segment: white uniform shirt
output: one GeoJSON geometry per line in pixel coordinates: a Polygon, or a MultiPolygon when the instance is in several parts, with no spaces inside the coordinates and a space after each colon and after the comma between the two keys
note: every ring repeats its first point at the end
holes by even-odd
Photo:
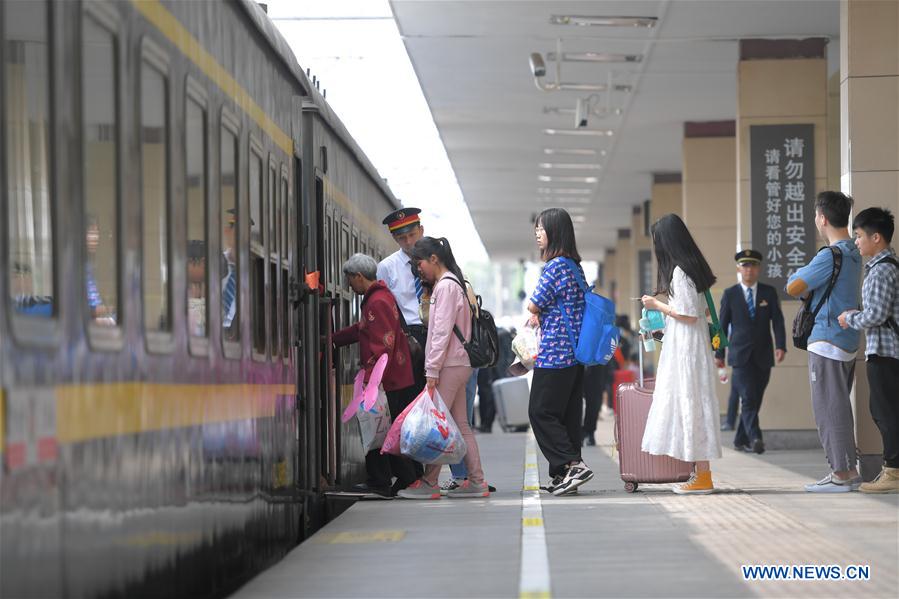
{"type": "Polygon", "coordinates": [[[379,280],[383,280],[394,295],[402,311],[407,325],[421,325],[422,321],[419,312],[419,302],[416,292],[414,278],[411,269],[411,258],[400,249],[380,262],[377,269],[377,276],[379,280]]]}

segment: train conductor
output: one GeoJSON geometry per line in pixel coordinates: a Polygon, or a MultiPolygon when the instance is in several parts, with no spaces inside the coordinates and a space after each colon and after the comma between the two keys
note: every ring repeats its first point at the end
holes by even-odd
{"type": "MultiPolygon", "coordinates": [[[[735,255],[741,282],[726,289],[721,300],[720,321],[724,331],[730,330],[730,346],[726,361],[733,368],[732,383],[741,400],[741,411],[734,440],[734,447],[739,450],[761,454],[765,450],[759,422],[759,413],[764,393],[769,381],[771,369],[775,364],[783,361],[786,351],[786,340],[784,319],[775,287],[758,282],[762,258],[761,253],[755,250],[743,250],[735,255]],[[775,343],[773,347],[771,337],[772,327],[775,343]]],[[[715,353],[718,367],[724,367],[725,351],[723,347],[715,353]]]]}
{"type": "MultiPolygon", "coordinates": [[[[395,297],[410,332],[423,349],[426,345],[427,331],[420,314],[420,305],[423,297],[427,294],[417,270],[412,264],[411,253],[415,243],[424,236],[424,229],[419,216],[421,209],[411,207],[407,207],[392,212],[383,219],[382,223],[387,227],[400,249],[383,259],[378,265],[377,278],[385,282],[395,297]]],[[[414,372],[416,389],[422,389],[425,385],[424,370],[414,372]]]]}

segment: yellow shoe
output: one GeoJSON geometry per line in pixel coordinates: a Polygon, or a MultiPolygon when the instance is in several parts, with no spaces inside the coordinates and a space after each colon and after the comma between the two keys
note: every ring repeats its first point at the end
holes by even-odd
{"type": "Polygon", "coordinates": [[[712,480],[711,471],[704,471],[702,472],[694,472],[690,479],[686,482],[674,487],[674,493],[679,494],[710,494],[715,491],[712,480]]]}
{"type": "Polygon", "coordinates": [[[873,481],[866,483],[862,483],[859,487],[859,492],[876,494],[899,493],[899,468],[884,467],[878,475],[873,481]]]}

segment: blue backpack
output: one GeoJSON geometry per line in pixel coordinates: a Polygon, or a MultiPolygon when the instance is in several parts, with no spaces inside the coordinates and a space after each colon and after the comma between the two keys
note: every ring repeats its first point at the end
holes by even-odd
{"type": "Polygon", "coordinates": [[[561,298],[557,298],[557,303],[567,328],[570,341],[575,350],[575,358],[579,363],[589,366],[607,364],[614,354],[620,339],[620,332],[614,324],[615,318],[614,303],[609,299],[593,292],[593,285],[588,288],[581,271],[570,258],[563,258],[563,261],[577,281],[580,288],[584,293],[585,303],[582,325],[577,340],[568,315],[561,304],[561,298]]]}

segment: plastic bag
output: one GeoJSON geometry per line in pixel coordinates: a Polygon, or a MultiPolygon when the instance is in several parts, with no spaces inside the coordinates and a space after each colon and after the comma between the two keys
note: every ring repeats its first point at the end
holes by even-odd
{"type": "Polygon", "coordinates": [[[402,431],[402,427],[406,417],[415,405],[415,401],[413,401],[395,418],[387,433],[381,448],[381,454],[402,455],[400,444],[401,435],[402,431]]]}
{"type": "Polygon", "coordinates": [[[363,452],[367,454],[370,450],[381,448],[391,425],[389,408],[386,393],[379,385],[376,401],[372,408],[366,409],[364,403],[359,406],[356,416],[359,423],[362,442],[363,452]]]}
{"type": "Polygon", "coordinates": [[[402,454],[424,464],[452,464],[461,462],[467,450],[467,446],[456,424],[449,413],[440,395],[435,389],[432,397],[426,388],[411,405],[411,410],[405,415],[400,437],[400,447],[402,454]]]}
{"type": "Polygon", "coordinates": [[[513,352],[519,359],[521,364],[529,370],[533,370],[539,350],[539,331],[532,327],[526,326],[521,328],[512,342],[512,348],[513,352]]]}

